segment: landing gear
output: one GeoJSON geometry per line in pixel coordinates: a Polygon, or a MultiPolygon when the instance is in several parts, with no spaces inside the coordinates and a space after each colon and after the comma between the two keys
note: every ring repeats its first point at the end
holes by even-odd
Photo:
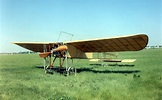
{"type": "Polygon", "coordinates": [[[45,73],[49,74],[53,75],[52,74],[56,73],[60,73],[62,75],[67,76],[72,75],[76,75],[76,69],[73,67],[68,67],[66,71],[66,68],[61,67],[63,68],[57,67],[59,68],[47,68],[45,71],[45,73]]]}
{"type": "MultiPolygon", "coordinates": [[[[76,75],[76,70],[75,67],[72,67],[72,64],[73,64],[73,59],[71,59],[72,60],[72,63],[71,64],[69,62],[70,59],[68,58],[68,53],[67,53],[67,50],[62,50],[62,51],[54,51],[55,50],[55,46],[54,49],[50,50],[55,52],[51,52],[51,54],[44,58],[44,70],[45,70],[45,73],[52,74],[56,72],[57,72],[66,76],[71,75],[73,74],[76,75]],[[55,67],[53,66],[57,58],[59,58],[58,62],[59,61],[59,66],[58,67],[55,67]],[[66,67],[63,67],[63,66],[65,64],[66,67]],[[52,58],[53,58],[53,61],[52,61],[52,58]],[[64,63],[65,62],[65,63],[64,63]]],[[[57,49],[59,46],[56,47],[57,49]]]]}

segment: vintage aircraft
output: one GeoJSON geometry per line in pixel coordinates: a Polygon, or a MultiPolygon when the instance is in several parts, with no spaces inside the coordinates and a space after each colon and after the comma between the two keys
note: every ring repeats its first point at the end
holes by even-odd
{"type": "MultiPolygon", "coordinates": [[[[141,50],[146,47],[146,46],[148,42],[148,36],[145,34],[133,34],[135,35],[124,36],[120,36],[109,38],[102,38],[96,39],[84,40],[65,42],[12,42],[15,44],[30,50],[35,52],[39,52],[39,56],[42,58],[44,58],[44,68],[47,73],[47,69],[52,68],[53,65],[57,57],[58,58],[60,59],[60,63],[59,67],[62,68],[65,59],[66,63],[66,72],[68,72],[73,69],[72,66],[68,66],[67,59],[68,61],[68,58],[90,58],[94,58],[93,55],[94,52],[99,52],[97,53],[106,52],[111,52],[130,51],[136,51],[141,50]],[[52,62],[52,57],[54,58],[52,62]],[[47,64],[48,61],[48,66],[47,64]]],[[[105,60],[106,62],[106,59],[105,60]]]]}

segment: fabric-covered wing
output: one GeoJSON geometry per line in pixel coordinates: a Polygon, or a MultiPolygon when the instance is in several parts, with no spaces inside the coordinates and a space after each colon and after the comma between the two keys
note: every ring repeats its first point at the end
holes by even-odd
{"type": "Polygon", "coordinates": [[[66,42],[66,44],[74,47],[77,49],[78,49],[83,52],[111,52],[128,51],[136,51],[141,50],[146,47],[146,46],[148,42],[148,36],[144,34],[139,34],[135,35],[125,36],[109,38],[96,39],[90,40],[76,41],[66,42]]]}
{"type": "Polygon", "coordinates": [[[30,50],[36,52],[42,52],[47,51],[45,52],[50,52],[50,48],[54,46],[52,45],[56,44],[52,42],[13,42],[13,43],[22,47],[30,50]]]}

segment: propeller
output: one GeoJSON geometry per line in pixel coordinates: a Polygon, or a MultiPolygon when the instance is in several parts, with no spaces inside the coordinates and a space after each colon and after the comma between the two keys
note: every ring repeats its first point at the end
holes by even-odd
{"type": "Polygon", "coordinates": [[[55,49],[51,50],[51,52],[47,52],[41,53],[38,55],[42,58],[48,57],[50,54],[54,52],[67,50],[69,48],[65,45],[62,45],[60,46],[55,49]]]}

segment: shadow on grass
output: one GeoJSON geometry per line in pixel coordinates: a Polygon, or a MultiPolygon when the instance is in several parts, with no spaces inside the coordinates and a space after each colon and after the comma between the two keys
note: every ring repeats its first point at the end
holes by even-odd
{"type": "MultiPolygon", "coordinates": [[[[91,68],[77,68],[76,71],[77,69],[77,73],[86,72],[99,73],[113,73],[126,74],[137,73],[141,71],[139,70],[101,70],[103,71],[98,70],[94,70],[91,68]]],[[[60,70],[59,67],[55,66],[57,67],[52,68],[52,70],[60,72],[57,70],[60,70]]],[[[45,68],[42,66],[36,66],[36,68],[43,69],[45,68]]],[[[62,71],[67,69],[64,68],[61,69],[62,71]]]]}
{"type": "MultiPolygon", "coordinates": [[[[47,68],[45,71],[45,73],[49,74],[53,74],[55,72],[62,74],[64,74],[65,76],[66,72],[66,68],[64,67],[61,68],[57,66],[51,68],[47,68]]],[[[36,68],[43,69],[44,69],[44,66],[36,66],[36,68]]]]}
{"type": "MultiPolygon", "coordinates": [[[[54,66],[56,67],[48,68],[49,69],[50,69],[54,71],[58,72],[66,70],[66,68],[64,67],[60,68],[59,66],[54,66]]],[[[44,69],[44,66],[36,66],[36,68],[43,69],[44,69]]]]}
{"type": "MultiPolygon", "coordinates": [[[[112,66],[125,67],[134,67],[136,65],[123,64],[108,64],[105,66],[112,66]]],[[[101,64],[89,64],[92,66],[104,66],[101,64]]]]}
{"type": "Polygon", "coordinates": [[[101,71],[97,70],[93,70],[92,68],[78,68],[77,71],[77,73],[86,72],[100,73],[115,73],[126,74],[137,73],[141,71],[139,70],[105,70],[101,71]]]}
{"type": "MultiPolygon", "coordinates": [[[[55,66],[50,69],[56,69],[61,68],[59,66],[55,66]]],[[[44,69],[44,66],[36,66],[36,68],[43,69],[44,69]]],[[[63,66],[62,69],[65,69],[63,66]]]]}

